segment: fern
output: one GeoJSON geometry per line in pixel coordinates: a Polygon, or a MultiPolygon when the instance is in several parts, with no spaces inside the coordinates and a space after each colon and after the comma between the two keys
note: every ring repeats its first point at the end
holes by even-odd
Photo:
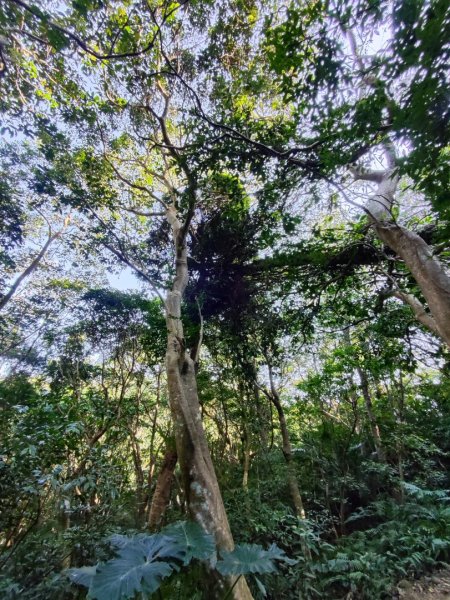
{"type": "Polygon", "coordinates": [[[403,487],[407,494],[414,497],[418,500],[433,499],[443,501],[448,501],[449,499],[448,495],[450,490],[440,489],[442,490],[427,490],[419,487],[411,483],[403,482],[403,487]]]}

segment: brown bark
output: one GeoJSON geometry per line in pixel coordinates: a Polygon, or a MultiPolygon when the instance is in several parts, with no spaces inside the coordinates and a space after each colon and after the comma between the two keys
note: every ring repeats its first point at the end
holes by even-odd
{"type": "Polygon", "coordinates": [[[130,428],[130,440],[134,466],[135,470],[136,488],[136,503],[137,507],[136,516],[136,525],[139,527],[144,519],[146,503],[145,490],[145,479],[140,448],[135,432],[130,428]]]}
{"type": "MultiPolygon", "coordinates": [[[[170,208],[166,212],[167,219],[172,229],[176,258],[176,271],[172,289],[168,292],[166,300],[166,321],[168,334],[166,360],[166,364],[169,399],[174,425],[176,445],[188,510],[191,517],[201,525],[205,530],[214,535],[218,548],[232,551],[234,544],[232,536],[203,427],[197,390],[195,362],[186,349],[181,318],[181,304],[188,280],[186,237],[186,224],[182,225],[178,219],[174,209],[170,208]]],[[[250,600],[252,596],[244,578],[240,578],[233,588],[231,597],[235,600],[250,600]]],[[[216,574],[215,590],[210,593],[211,598],[223,596],[226,588],[236,582],[236,578],[223,578],[216,574]]]]}
{"type": "Polygon", "coordinates": [[[161,525],[166,511],[169,504],[175,468],[177,463],[177,451],[170,445],[168,445],[163,460],[161,468],[156,484],[149,513],[148,526],[151,531],[158,529],[161,525]]]}
{"type": "Polygon", "coordinates": [[[393,391],[390,395],[398,429],[400,435],[396,435],[396,446],[399,483],[398,498],[400,503],[404,503],[405,497],[405,486],[404,488],[405,479],[403,459],[404,455],[404,446],[403,442],[402,429],[404,421],[404,388],[402,375],[400,370],[398,381],[398,386],[394,386],[394,390],[396,389],[396,393],[393,391]],[[397,396],[397,401],[394,400],[394,396],[397,396]]]}
{"type": "Polygon", "coordinates": [[[292,460],[292,448],[289,433],[283,408],[278,395],[271,393],[271,400],[276,410],[278,415],[282,440],[282,450],[287,465],[288,475],[288,484],[291,496],[294,506],[296,514],[300,519],[305,519],[306,515],[292,460]]]}
{"type": "MultiPolygon", "coordinates": [[[[265,390],[263,390],[277,411],[282,439],[282,449],[287,467],[287,477],[289,490],[294,506],[297,517],[302,520],[306,520],[306,515],[292,459],[293,458],[291,442],[284,411],[279,395],[274,383],[272,368],[267,356],[266,357],[268,366],[270,383],[270,393],[265,390]]],[[[302,549],[306,559],[311,560],[311,553],[309,548],[306,543],[302,540],[302,549]]]]}
{"type": "MultiPolygon", "coordinates": [[[[263,452],[267,452],[269,448],[269,443],[268,426],[270,426],[271,414],[270,416],[271,408],[266,405],[261,401],[259,392],[261,392],[255,383],[254,388],[254,398],[256,407],[256,411],[258,419],[259,436],[261,448],[263,452]]],[[[272,432],[273,432],[273,428],[270,428],[272,432]]]]}

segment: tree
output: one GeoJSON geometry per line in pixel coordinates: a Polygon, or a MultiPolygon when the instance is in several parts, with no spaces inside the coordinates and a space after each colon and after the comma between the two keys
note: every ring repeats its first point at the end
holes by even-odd
{"type": "MultiPolygon", "coordinates": [[[[255,46],[249,55],[239,53],[239,67],[223,63],[223,56],[215,56],[220,71],[209,74],[213,87],[213,96],[219,98],[214,116],[208,115],[197,96],[198,110],[208,124],[223,132],[226,144],[222,153],[229,156],[249,147],[259,158],[245,158],[256,168],[261,159],[278,161],[282,172],[291,179],[291,194],[304,180],[326,182],[345,201],[359,205],[345,190],[347,168],[360,180],[375,182],[378,186],[366,205],[362,207],[380,240],[395,252],[411,272],[428,306],[429,313],[416,295],[395,288],[396,296],[409,305],[417,318],[449,344],[450,285],[445,263],[440,261],[433,249],[418,234],[397,221],[393,214],[399,175],[407,173],[413,180],[413,185],[428,194],[436,206],[441,206],[445,188],[430,183],[425,173],[427,169],[436,170],[445,177],[446,167],[441,163],[448,140],[448,113],[435,108],[443,100],[445,76],[440,61],[444,50],[442,32],[449,29],[450,19],[443,3],[420,2],[415,4],[382,2],[375,7],[363,2],[350,6],[343,2],[335,7],[324,3],[288,6],[285,18],[275,11],[264,25],[262,39],[255,36],[255,46]],[[393,32],[380,51],[371,50],[366,27],[387,26],[386,13],[393,32]],[[406,136],[413,149],[406,158],[398,159],[396,148],[406,136]],[[381,147],[386,157],[384,167],[378,171],[367,165],[374,162],[381,147]],[[262,97],[272,102],[272,109],[265,112],[261,103],[262,97]],[[401,78],[407,68],[414,72],[412,79],[401,78]],[[368,53],[363,57],[357,42],[357,36],[368,53]],[[431,140],[433,152],[425,150],[426,140],[431,140]],[[229,73],[232,78],[232,87],[224,84],[229,73]]],[[[220,23],[226,35],[232,19],[220,23]]],[[[445,210],[441,212],[445,225],[445,210]]]]}

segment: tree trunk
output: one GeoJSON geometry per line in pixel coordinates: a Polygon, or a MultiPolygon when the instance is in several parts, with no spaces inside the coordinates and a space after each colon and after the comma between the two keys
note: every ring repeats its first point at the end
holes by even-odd
{"type": "Polygon", "coordinates": [[[282,440],[282,450],[287,465],[288,477],[288,484],[291,496],[294,506],[296,514],[300,519],[305,519],[306,517],[302,498],[300,492],[294,467],[292,460],[292,448],[289,433],[283,408],[278,394],[272,390],[271,396],[271,400],[276,410],[278,415],[282,440]]]}
{"type": "Polygon", "coordinates": [[[254,396],[258,421],[259,437],[260,441],[261,449],[264,453],[267,453],[269,448],[269,442],[268,425],[270,425],[270,416],[271,406],[267,407],[265,403],[261,402],[259,391],[260,391],[256,384],[254,386],[254,396]]]}
{"type": "Polygon", "coordinates": [[[370,425],[372,436],[378,459],[382,463],[386,463],[386,458],[376,417],[373,411],[373,407],[372,400],[369,389],[369,385],[366,373],[361,367],[357,367],[358,374],[360,378],[362,392],[370,425]]]}
{"type": "Polygon", "coordinates": [[[441,338],[450,348],[450,276],[441,262],[433,254],[432,249],[420,236],[395,222],[392,213],[395,195],[398,183],[398,177],[395,172],[396,162],[395,151],[391,145],[385,144],[385,151],[388,167],[383,171],[365,171],[355,167],[350,168],[356,179],[372,181],[379,184],[375,194],[369,199],[366,209],[368,215],[380,240],[388,246],[402,259],[417,283],[427,303],[431,314],[428,314],[418,299],[399,290],[394,290],[394,294],[410,306],[418,320],[441,338]]]}
{"type": "Polygon", "coordinates": [[[133,424],[130,428],[130,438],[133,460],[135,470],[136,488],[136,526],[139,528],[145,520],[145,509],[146,505],[145,488],[145,480],[140,449],[136,434],[133,430],[133,424]]]}
{"type": "MultiPolygon", "coordinates": [[[[380,239],[398,254],[410,271],[417,283],[427,303],[435,325],[434,328],[427,323],[428,327],[440,336],[450,348],[450,278],[443,265],[433,254],[431,247],[417,234],[399,225],[392,223],[376,223],[375,229],[380,239]]],[[[416,310],[412,307],[417,317],[416,310]]]]}
{"type": "Polygon", "coordinates": [[[248,492],[248,481],[251,459],[251,454],[249,437],[248,433],[245,428],[242,436],[243,448],[243,475],[242,484],[244,491],[248,492]]]}
{"type": "MultiPolygon", "coordinates": [[[[169,399],[174,425],[177,450],[188,511],[192,518],[214,537],[219,548],[230,551],[235,547],[202,423],[196,381],[195,363],[186,348],[181,317],[181,304],[188,280],[187,254],[185,229],[177,218],[174,209],[168,208],[166,216],[172,229],[176,258],[176,271],[172,289],[168,292],[165,305],[168,336],[167,343],[166,364],[169,399]]],[[[253,597],[244,578],[240,578],[233,589],[231,597],[235,600],[249,600],[253,597]]],[[[210,597],[223,597],[227,587],[236,583],[236,578],[224,578],[215,572],[216,583],[215,588],[210,597]]]]}
{"type": "Polygon", "coordinates": [[[297,516],[301,519],[305,519],[306,517],[302,499],[299,488],[292,459],[292,449],[289,432],[286,421],[284,410],[277,390],[274,383],[272,367],[267,355],[265,356],[268,366],[270,386],[270,394],[266,394],[274,406],[277,411],[282,439],[282,449],[285,460],[287,464],[288,476],[288,483],[291,495],[297,516]]]}
{"type": "Polygon", "coordinates": [[[38,267],[45,256],[50,246],[56,239],[60,237],[66,227],[69,223],[69,217],[67,217],[64,222],[64,226],[61,230],[54,234],[49,231],[48,239],[39,252],[24,271],[18,276],[11,286],[8,292],[0,298],[0,311],[3,310],[8,303],[12,298],[24,280],[28,278],[38,267]]]}
{"type": "MultiPolygon", "coordinates": [[[[289,489],[297,517],[302,520],[306,520],[306,515],[301,494],[299,488],[294,466],[292,459],[292,449],[289,432],[282,404],[279,396],[274,384],[272,370],[270,364],[268,364],[271,390],[269,397],[276,410],[278,415],[282,439],[282,450],[287,466],[287,476],[289,489]]],[[[309,548],[303,539],[301,543],[303,553],[306,559],[311,560],[312,556],[309,548]]]]}
{"type": "Polygon", "coordinates": [[[170,500],[170,496],[171,492],[175,469],[177,462],[177,453],[174,447],[169,444],[166,450],[160,472],[157,481],[150,508],[148,522],[148,528],[152,531],[157,530],[161,525],[170,500]]]}

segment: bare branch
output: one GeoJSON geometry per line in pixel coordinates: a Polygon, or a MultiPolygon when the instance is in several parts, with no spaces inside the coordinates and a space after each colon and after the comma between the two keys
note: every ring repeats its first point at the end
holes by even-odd
{"type": "Polygon", "coordinates": [[[41,11],[21,0],[6,0],[19,6],[50,27],[60,32],[76,43],[82,50],[100,60],[112,60],[140,56],[147,53],[153,48],[158,37],[162,26],[164,25],[168,18],[182,6],[190,0],[185,0],[179,4],[175,4],[174,8],[164,14],[161,25],[155,22],[157,29],[148,44],[142,49],[133,51],[118,53],[111,53],[103,54],[96,51],[80,37],[74,33],[50,20],[41,11]]]}

